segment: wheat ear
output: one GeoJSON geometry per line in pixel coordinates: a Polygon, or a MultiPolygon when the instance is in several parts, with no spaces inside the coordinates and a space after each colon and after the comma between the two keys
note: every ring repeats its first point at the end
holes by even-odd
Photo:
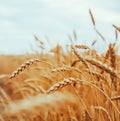
{"type": "Polygon", "coordinates": [[[94,46],[97,40],[94,40],[91,45],[92,46],[94,46]]]}
{"type": "Polygon", "coordinates": [[[102,40],[106,41],[105,37],[95,28],[94,29],[99,36],[100,36],[102,40]]]}
{"type": "Polygon", "coordinates": [[[118,33],[116,29],[115,32],[116,42],[118,39],[118,33]]]}
{"type": "Polygon", "coordinates": [[[86,72],[93,75],[94,76],[98,77],[96,78],[101,78],[103,80],[108,83],[108,80],[101,74],[94,71],[89,71],[91,70],[87,69],[83,71],[78,69],[79,68],[71,67],[62,67],[58,68],[52,69],[52,72],[56,72],[63,71],[61,72],[66,71],[75,71],[79,73],[83,74],[83,72],[86,72]]]}
{"type": "Polygon", "coordinates": [[[113,27],[120,32],[120,27],[117,27],[117,26],[113,24],[113,27]]]}
{"type": "Polygon", "coordinates": [[[116,64],[117,66],[116,61],[116,57],[115,44],[110,44],[110,58],[112,69],[113,67],[116,71],[116,64]]]}
{"type": "Polygon", "coordinates": [[[34,59],[30,60],[26,62],[23,64],[18,68],[11,74],[10,79],[15,78],[17,75],[28,67],[37,62],[41,62],[40,61],[39,59],[34,59]]]}
{"type": "Polygon", "coordinates": [[[75,30],[73,31],[74,39],[77,40],[77,35],[75,30]]]}
{"type": "Polygon", "coordinates": [[[90,14],[93,25],[95,26],[95,20],[92,13],[90,9],[89,10],[89,14],[90,14]]]}
{"type": "Polygon", "coordinates": [[[52,92],[56,91],[68,85],[70,85],[77,80],[73,79],[74,78],[65,78],[64,80],[55,84],[46,91],[46,94],[48,94],[52,92]]]}
{"type": "Polygon", "coordinates": [[[75,48],[82,49],[86,49],[90,50],[90,48],[88,46],[84,45],[74,45],[75,48]]]}
{"type": "Polygon", "coordinates": [[[69,78],[67,78],[62,81],[57,83],[51,87],[46,91],[46,94],[48,94],[52,92],[57,91],[57,90],[62,88],[75,82],[83,82],[89,85],[90,86],[94,87],[95,88],[103,94],[110,102],[114,107],[118,113],[119,115],[120,113],[120,112],[117,106],[113,103],[108,95],[102,90],[97,86],[94,84],[93,84],[89,81],[81,80],[77,78],[76,79],[71,77],[69,78]]]}
{"type": "Polygon", "coordinates": [[[115,78],[116,76],[119,80],[120,78],[115,70],[107,65],[107,64],[102,63],[102,62],[92,58],[92,59],[85,58],[85,60],[93,65],[94,65],[99,68],[114,76],[115,78]]]}
{"type": "MultiPolygon", "coordinates": [[[[86,62],[90,63],[90,64],[94,65],[99,68],[114,76],[115,78],[116,76],[119,80],[120,78],[115,70],[107,65],[108,64],[105,64],[100,61],[96,59],[92,58],[88,59],[90,58],[84,58],[81,56],[80,55],[75,49],[73,46],[72,48],[75,54],[75,55],[80,59],[76,61],[79,62],[77,61],[82,61],[87,67],[89,70],[88,64],[86,62]]],[[[72,63],[72,65],[73,65],[73,64],[72,63]]]]}

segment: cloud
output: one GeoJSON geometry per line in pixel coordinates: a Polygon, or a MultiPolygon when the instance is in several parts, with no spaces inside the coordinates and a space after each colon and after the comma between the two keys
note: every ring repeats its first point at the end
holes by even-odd
{"type": "MultiPolygon", "coordinates": [[[[89,12],[88,13],[89,7],[92,11],[98,28],[109,40],[112,40],[108,38],[113,38],[114,34],[113,32],[112,25],[113,23],[119,25],[120,16],[119,11],[120,11],[119,4],[120,4],[119,0],[113,1],[115,0],[105,0],[107,1],[101,0],[102,1],[92,0],[90,1],[84,0],[33,0],[29,1],[29,0],[24,1],[24,0],[17,1],[13,0],[9,1],[5,0],[1,2],[0,9],[0,26],[1,32],[0,41],[4,41],[0,46],[1,52],[5,47],[6,49],[5,43],[9,42],[8,51],[8,53],[10,49],[16,50],[19,54],[21,50],[25,50],[25,48],[29,48],[30,43],[34,42],[33,37],[32,37],[34,33],[38,34],[42,39],[46,38],[43,36],[47,35],[53,40],[52,43],[56,43],[60,40],[61,43],[65,43],[65,40],[67,40],[67,35],[68,33],[72,34],[73,29],[77,29],[76,30],[78,34],[78,39],[83,42],[85,42],[85,40],[89,40],[86,43],[90,44],[91,41],[95,39],[99,39],[96,35],[93,29],[92,22],[91,23],[89,12]],[[21,47],[19,50],[17,47],[15,49],[15,44],[17,44],[17,41],[21,47]],[[21,45],[26,41],[26,45],[21,45]]],[[[101,44],[101,41],[97,43],[101,44]]],[[[7,48],[6,51],[7,53],[7,48]]]]}
{"type": "Polygon", "coordinates": [[[16,8],[10,7],[11,6],[0,5],[0,16],[12,16],[16,15],[21,11],[16,8]]]}

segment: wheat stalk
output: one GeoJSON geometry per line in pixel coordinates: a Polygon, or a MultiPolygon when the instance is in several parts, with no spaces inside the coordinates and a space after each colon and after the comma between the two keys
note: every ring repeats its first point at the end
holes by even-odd
{"type": "Polygon", "coordinates": [[[109,121],[112,121],[111,117],[108,111],[106,111],[108,110],[101,106],[94,106],[94,109],[100,110],[107,114],[109,121]]]}
{"type": "Polygon", "coordinates": [[[83,71],[78,69],[79,68],[71,67],[60,67],[62,68],[58,68],[52,69],[52,72],[56,72],[63,71],[61,72],[66,71],[75,71],[79,73],[83,74],[83,72],[86,72],[93,75],[94,76],[98,77],[96,78],[101,78],[103,80],[108,83],[108,80],[101,74],[97,72],[89,70],[90,69],[87,69],[83,71]]]}
{"type": "Polygon", "coordinates": [[[112,97],[111,100],[120,100],[120,95],[118,96],[112,97]]]}
{"type": "Polygon", "coordinates": [[[27,83],[23,86],[26,87],[30,88],[35,92],[39,92],[39,90],[40,89],[36,88],[36,86],[31,83],[27,83]]]}
{"type": "Polygon", "coordinates": [[[27,92],[28,95],[29,93],[29,95],[33,93],[34,93],[33,89],[28,87],[23,87],[19,88],[13,91],[13,93],[14,95],[18,93],[21,93],[23,97],[23,93],[21,92],[27,92]]]}
{"type": "MultiPolygon", "coordinates": [[[[109,47],[106,53],[105,54],[103,62],[104,64],[108,59],[109,61],[110,55],[110,44],[109,47]]],[[[104,72],[104,70],[102,70],[101,73],[102,75],[104,72]]]]}
{"type": "MultiPolygon", "coordinates": [[[[112,70],[116,70],[117,61],[115,48],[115,44],[110,44],[109,48],[110,46],[110,57],[111,67],[114,69],[112,70]]],[[[110,75],[111,80],[114,85],[115,90],[117,90],[117,83],[114,77],[115,76],[110,75]]]]}
{"type": "Polygon", "coordinates": [[[3,89],[3,88],[0,87],[0,98],[1,96],[0,100],[2,97],[5,101],[10,102],[11,100],[9,96],[7,94],[3,89]]]}
{"type": "Polygon", "coordinates": [[[102,40],[106,41],[106,40],[102,34],[95,28],[94,29],[99,36],[100,36],[102,40]]]}
{"type": "MultiPolygon", "coordinates": [[[[81,60],[83,64],[88,68],[89,68],[89,67],[84,58],[82,58],[73,46],[71,47],[74,53],[80,60],[80,62],[81,60]]],[[[74,65],[73,63],[72,66],[74,65]]]]}
{"type": "Polygon", "coordinates": [[[104,77],[105,76],[97,72],[86,69],[85,71],[88,72],[88,73],[93,75],[96,76],[96,77],[101,79],[108,83],[108,80],[104,77]]]}
{"type": "Polygon", "coordinates": [[[71,67],[75,66],[76,64],[76,63],[80,62],[79,58],[78,60],[76,60],[71,63],[71,67]]]}

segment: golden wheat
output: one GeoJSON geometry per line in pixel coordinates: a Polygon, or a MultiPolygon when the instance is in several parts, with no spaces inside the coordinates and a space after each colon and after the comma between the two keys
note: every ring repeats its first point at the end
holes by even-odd
{"type": "Polygon", "coordinates": [[[108,111],[106,111],[108,110],[101,106],[94,106],[94,109],[104,111],[102,112],[106,113],[109,120],[110,121],[112,121],[112,119],[108,111]]]}
{"type": "Polygon", "coordinates": [[[69,79],[65,79],[62,81],[57,83],[51,87],[46,91],[46,94],[48,94],[52,92],[56,91],[64,87],[73,83],[74,82],[76,81],[72,78],[67,78],[69,79]]]}
{"type": "Polygon", "coordinates": [[[87,49],[90,50],[90,48],[88,46],[84,45],[74,45],[75,48],[83,49],[87,49]]]}
{"type": "MultiPolygon", "coordinates": [[[[41,53],[37,52],[36,54],[28,54],[20,56],[6,56],[7,58],[0,56],[0,105],[0,121],[82,121],[108,121],[119,121],[120,117],[120,103],[119,105],[120,97],[120,82],[119,69],[120,67],[119,62],[120,58],[117,52],[116,45],[117,47],[117,42],[113,43],[110,43],[108,48],[106,52],[104,52],[105,55],[100,54],[95,50],[91,48],[96,42],[96,40],[93,41],[90,47],[86,45],[75,44],[78,40],[77,36],[76,31],[73,31],[73,39],[70,35],[68,36],[71,42],[70,48],[65,53],[61,45],[57,45],[55,48],[51,49],[52,55],[47,53],[41,53]],[[23,74],[21,74],[20,78],[15,78],[22,72],[33,64],[37,63],[39,62],[41,63],[32,68],[32,72],[28,71],[23,74]],[[13,69],[14,67],[18,67],[10,76],[9,74],[13,69]],[[38,58],[39,56],[43,60],[35,59],[30,58],[38,58]],[[9,63],[9,69],[6,63],[9,63]],[[79,49],[84,49],[81,51],[77,50],[79,49]],[[19,63],[23,63],[20,67],[19,63]],[[25,60],[29,60],[28,61],[24,63],[25,60]],[[14,78],[14,81],[10,80],[14,78]],[[8,81],[13,83],[7,83],[8,81]],[[111,87],[114,86],[114,88],[111,87]]],[[[96,28],[96,23],[92,12],[89,8],[89,13],[95,30],[98,35],[104,40],[106,40],[104,36],[96,28]]],[[[35,34],[34,36],[35,40],[40,48],[43,50],[44,48],[44,42],[39,39],[35,34]]],[[[120,29],[115,25],[113,25],[116,31],[116,40],[118,40],[118,30],[120,33],[120,29]]]]}
{"type": "Polygon", "coordinates": [[[95,26],[95,20],[92,13],[90,9],[89,10],[89,14],[90,14],[93,25],[95,26]]]}
{"type": "Polygon", "coordinates": [[[113,27],[120,32],[120,27],[117,27],[117,26],[113,24],[113,27]]]}
{"type": "Polygon", "coordinates": [[[37,62],[41,62],[40,61],[39,59],[34,59],[30,60],[26,62],[23,64],[18,68],[11,74],[10,79],[15,78],[17,75],[28,67],[37,62]]]}

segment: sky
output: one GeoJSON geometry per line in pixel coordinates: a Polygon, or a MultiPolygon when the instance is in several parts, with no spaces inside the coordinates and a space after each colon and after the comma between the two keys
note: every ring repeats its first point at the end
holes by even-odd
{"type": "Polygon", "coordinates": [[[70,42],[68,35],[70,35],[73,39],[73,31],[76,31],[77,37],[77,44],[86,44],[90,46],[93,41],[97,40],[95,45],[94,48],[99,51],[106,49],[108,44],[115,41],[115,30],[112,26],[112,24],[114,24],[118,26],[120,26],[120,0],[64,0],[11,0],[0,0],[0,54],[18,54],[29,53],[37,49],[37,47],[33,34],[37,35],[45,44],[45,48],[49,50],[50,48],[54,47],[57,43],[62,45],[64,46],[70,42]],[[94,30],[91,19],[89,14],[89,10],[90,8],[94,16],[96,24],[96,28],[100,31],[103,36],[105,37],[106,41],[104,41],[98,36],[94,30]]]}

